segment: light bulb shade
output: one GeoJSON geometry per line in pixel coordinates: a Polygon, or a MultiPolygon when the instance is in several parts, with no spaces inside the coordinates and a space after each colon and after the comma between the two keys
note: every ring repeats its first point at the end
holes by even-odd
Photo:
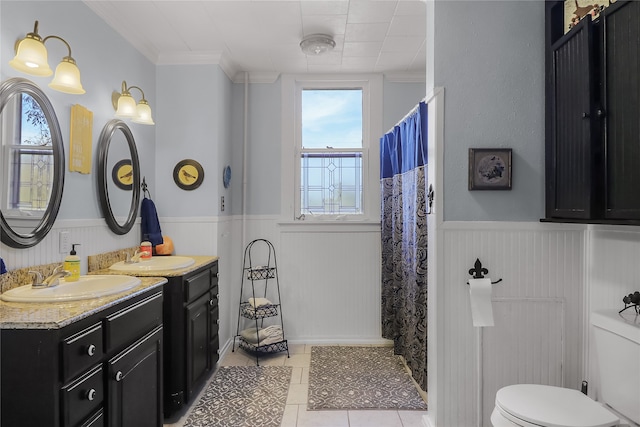
{"type": "Polygon", "coordinates": [[[301,41],[300,46],[302,51],[307,55],[311,55],[313,56],[320,55],[331,50],[335,47],[335,42],[330,35],[322,34],[313,34],[306,37],[301,41]]]}
{"type": "Polygon", "coordinates": [[[46,48],[44,44],[39,37],[35,38],[31,36],[28,36],[20,41],[16,50],[16,56],[8,63],[16,70],[35,76],[50,76],[53,72],[48,63],[48,56],[46,48]]]}
{"type": "Polygon", "coordinates": [[[141,100],[137,107],[137,113],[136,117],[131,121],[139,124],[151,125],[155,124],[152,118],[152,114],[151,109],[146,100],[141,100]]]}
{"type": "Polygon", "coordinates": [[[80,80],[80,72],[73,59],[66,57],[57,65],[54,78],[49,85],[52,89],[62,92],[72,94],[83,94],[85,93],[80,80]]]}
{"type": "Polygon", "coordinates": [[[137,113],[136,103],[132,96],[128,94],[121,94],[118,100],[116,113],[115,114],[116,117],[127,118],[131,118],[136,117],[137,113]]]}

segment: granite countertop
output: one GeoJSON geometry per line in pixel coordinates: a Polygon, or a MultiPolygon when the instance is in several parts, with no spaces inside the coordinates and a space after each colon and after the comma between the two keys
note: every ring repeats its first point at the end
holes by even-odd
{"type": "MultiPolygon", "coordinates": [[[[124,271],[116,271],[105,268],[93,271],[87,274],[111,275],[115,274],[120,275],[133,275],[139,277],[175,277],[184,275],[196,270],[219,259],[217,256],[196,256],[184,255],[194,259],[195,263],[189,267],[177,269],[169,270],[139,271],[132,272],[124,271]]],[[[139,262],[144,263],[144,260],[139,262]]]]}
{"type": "Polygon", "coordinates": [[[141,284],[130,290],[116,294],[98,298],[66,302],[48,303],[21,303],[0,301],[0,329],[58,329],[94,314],[102,310],[132,298],[153,288],[160,288],[163,284],[167,283],[167,279],[163,277],[141,277],[141,284]]]}

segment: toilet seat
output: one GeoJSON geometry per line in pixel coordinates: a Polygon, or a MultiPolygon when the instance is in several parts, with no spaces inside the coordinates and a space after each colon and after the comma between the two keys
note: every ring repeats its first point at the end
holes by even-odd
{"type": "Polygon", "coordinates": [[[525,384],[518,384],[505,387],[499,390],[496,395],[496,408],[503,417],[520,426],[565,427],[613,427],[619,424],[619,418],[585,395],[576,390],[543,385],[525,384]]]}

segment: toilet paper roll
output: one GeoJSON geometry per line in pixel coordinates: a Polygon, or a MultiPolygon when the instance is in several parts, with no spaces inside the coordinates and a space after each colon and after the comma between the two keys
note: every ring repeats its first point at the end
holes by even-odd
{"type": "Polygon", "coordinates": [[[492,289],[491,278],[483,278],[481,279],[468,279],[469,287],[472,319],[474,327],[479,327],[494,326],[494,322],[491,297],[492,289]]]}

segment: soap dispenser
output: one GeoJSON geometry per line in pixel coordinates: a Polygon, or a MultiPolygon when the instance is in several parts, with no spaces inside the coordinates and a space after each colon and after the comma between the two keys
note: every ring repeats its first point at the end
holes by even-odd
{"type": "Polygon", "coordinates": [[[80,258],[76,255],[75,246],[80,244],[72,244],[72,249],[67,257],[65,257],[64,264],[64,270],[69,271],[70,275],[65,277],[65,281],[70,282],[74,281],[78,281],[80,276],[80,258]]]}

